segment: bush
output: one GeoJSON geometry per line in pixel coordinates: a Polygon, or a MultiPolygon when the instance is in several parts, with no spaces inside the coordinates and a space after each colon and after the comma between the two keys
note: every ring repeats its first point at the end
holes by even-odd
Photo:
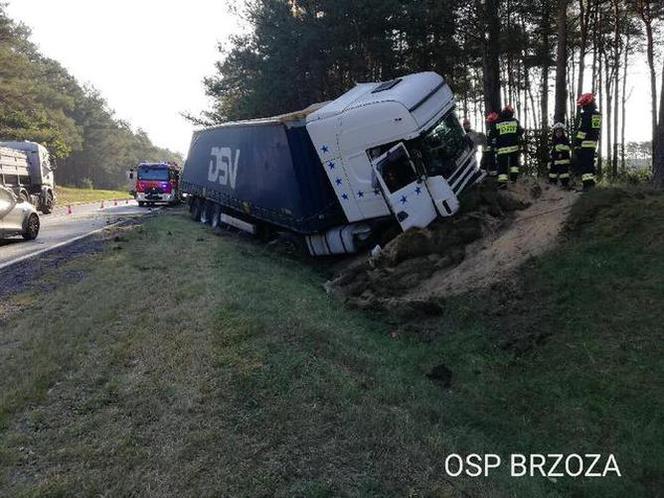
{"type": "Polygon", "coordinates": [[[82,178],[79,183],[79,187],[81,188],[88,189],[93,189],[94,185],[92,179],[85,177],[87,178],[82,178]]]}

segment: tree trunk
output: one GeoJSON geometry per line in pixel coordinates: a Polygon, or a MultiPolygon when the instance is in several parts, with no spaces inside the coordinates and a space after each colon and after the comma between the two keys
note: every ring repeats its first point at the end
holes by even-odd
{"type": "Polygon", "coordinates": [[[583,92],[583,88],[585,68],[585,60],[587,40],[588,25],[586,22],[586,17],[588,8],[586,5],[584,0],[579,0],[580,22],[580,51],[579,68],[577,88],[577,96],[580,96],[583,92]]]}
{"type": "Polygon", "coordinates": [[[655,137],[656,143],[656,154],[653,161],[653,183],[658,188],[664,188],[664,69],[663,67],[662,90],[661,88],[659,111],[659,125],[657,128],[657,133],[655,137]]]}
{"type": "MultiPolygon", "coordinates": [[[[598,100],[600,108],[602,107],[603,98],[604,96],[603,85],[601,84],[603,76],[603,63],[601,43],[601,39],[598,38],[598,43],[596,47],[597,69],[597,84],[598,100]]],[[[597,169],[598,175],[601,175],[603,166],[602,148],[604,141],[601,133],[600,132],[598,148],[597,169]]],[[[597,25],[598,27],[601,17],[598,13],[597,25]]]]}
{"type": "Polygon", "coordinates": [[[567,13],[569,0],[558,0],[556,20],[557,24],[558,42],[556,62],[555,108],[554,117],[554,122],[565,122],[567,99],[567,34],[567,13]]]}
{"type": "Polygon", "coordinates": [[[620,14],[620,4],[619,0],[613,0],[614,14],[614,45],[613,49],[614,77],[614,111],[613,136],[614,140],[612,160],[612,177],[615,179],[618,175],[618,137],[619,115],[619,79],[620,73],[619,69],[620,63],[620,27],[621,23],[620,14]]]}
{"type": "Polygon", "coordinates": [[[623,78],[621,104],[622,123],[621,132],[621,169],[624,173],[626,169],[625,146],[626,118],[627,84],[628,74],[628,69],[630,46],[631,36],[627,34],[625,43],[623,67],[623,78]]]}
{"type": "Polygon", "coordinates": [[[546,136],[549,124],[549,107],[548,103],[549,87],[549,67],[550,45],[550,34],[549,30],[550,22],[550,13],[548,9],[548,5],[545,1],[542,16],[542,48],[543,52],[541,73],[541,90],[540,95],[541,117],[541,129],[546,136]]]}
{"type": "Polygon", "coordinates": [[[605,94],[606,104],[605,108],[606,116],[605,126],[606,134],[607,166],[607,173],[610,173],[610,168],[612,164],[612,92],[613,74],[611,70],[610,58],[605,48],[604,58],[605,68],[605,94]]]}
{"type": "Polygon", "coordinates": [[[654,40],[652,22],[649,13],[649,4],[646,2],[643,8],[644,10],[641,16],[645,26],[647,45],[647,59],[650,73],[652,126],[652,143],[653,159],[656,154],[657,118],[657,80],[655,64],[654,47],[654,40]]]}
{"type": "Polygon", "coordinates": [[[485,104],[487,112],[498,112],[501,108],[501,100],[500,69],[499,59],[500,51],[500,29],[499,8],[500,0],[486,0],[485,11],[485,20],[486,32],[484,49],[483,54],[483,62],[484,76],[483,81],[485,104]]]}

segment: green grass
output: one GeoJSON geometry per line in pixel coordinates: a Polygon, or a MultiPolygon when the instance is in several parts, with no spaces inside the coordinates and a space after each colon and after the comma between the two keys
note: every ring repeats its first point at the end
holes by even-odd
{"type": "Polygon", "coordinates": [[[577,208],[565,244],[525,267],[519,281],[498,287],[488,294],[464,296],[447,301],[443,317],[405,324],[347,309],[324,295],[324,273],[314,267],[273,254],[264,247],[234,236],[219,237],[179,215],[159,216],[112,244],[104,254],[79,259],[58,268],[52,278],[64,282],[38,298],[25,299],[21,313],[2,323],[0,363],[0,495],[39,495],[302,496],[649,496],[664,488],[664,364],[661,358],[664,315],[664,197],[598,191],[585,197],[577,208]],[[444,475],[443,458],[450,453],[565,453],[615,453],[624,477],[601,479],[510,478],[503,468],[487,479],[451,478],[444,475]],[[454,372],[450,390],[431,382],[424,374],[442,362],[454,372]]]}
{"type": "Polygon", "coordinates": [[[93,202],[105,200],[126,199],[130,197],[127,191],[103,190],[56,186],[57,203],[60,205],[65,205],[73,203],[88,202],[93,202]]]}

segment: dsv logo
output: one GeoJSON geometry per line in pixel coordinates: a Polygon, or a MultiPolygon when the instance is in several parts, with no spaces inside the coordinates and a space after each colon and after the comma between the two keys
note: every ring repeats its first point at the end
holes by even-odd
{"type": "Polygon", "coordinates": [[[234,190],[236,183],[238,165],[240,153],[238,148],[233,162],[233,154],[231,149],[227,147],[213,147],[211,150],[211,156],[208,173],[208,180],[211,182],[217,182],[222,185],[227,185],[234,190]]]}

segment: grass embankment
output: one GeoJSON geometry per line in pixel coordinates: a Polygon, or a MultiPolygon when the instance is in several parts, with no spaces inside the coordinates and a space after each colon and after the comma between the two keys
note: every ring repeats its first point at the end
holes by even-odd
{"type": "Polygon", "coordinates": [[[121,199],[126,199],[131,198],[127,191],[104,190],[56,186],[57,205],[65,205],[75,203],[82,203],[121,199]]]}
{"type": "Polygon", "coordinates": [[[324,276],[307,265],[279,257],[263,247],[234,237],[219,237],[179,215],[154,218],[100,255],[78,260],[56,270],[69,281],[39,297],[2,326],[0,357],[0,494],[48,494],[288,496],[385,495],[476,496],[648,496],[664,488],[664,363],[661,356],[664,315],[664,196],[617,196],[609,191],[590,194],[578,205],[568,242],[525,268],[521,283],[496,288],[490,295],[472,295],[448,301],[444,316],[424,324],[415,322],[402,329],[330,301],[321,288],[324,276]],[[486,453],[614,453],[623,478],[581,479],[509,478],[505,467],[484,480],[445,477],[443,459],[450,453],[486,453]],[[452,387],[446,390],[424,375],[441,362],[453,370],[452,387]],[[603,204],[597,216],[587,215],[603,204]]]}

